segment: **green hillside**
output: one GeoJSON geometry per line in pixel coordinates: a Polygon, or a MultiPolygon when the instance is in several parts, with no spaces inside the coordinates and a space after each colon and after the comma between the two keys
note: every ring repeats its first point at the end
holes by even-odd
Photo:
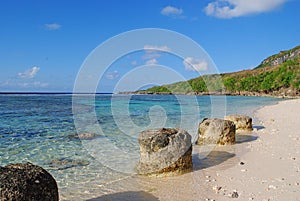
{"type": "Polygon", "coordinates": [[[251,70],[247,70],[231,73],[227,73],[219,75],[204,75],[184,82],[180,82],[167,85],[153,87],[146,90],[139,91],[135,93],[154,93],[163,94],[167,93],[180,94],[195,94],[199,95],[208,94],[218,94],[241,95],[262,95],[285,96],[299,96],[300,92],[300,68],[299,64],[300,46],[299,46],[290,50],[280,52],[280,53],[267,58],[257,67],[251,70]]]}

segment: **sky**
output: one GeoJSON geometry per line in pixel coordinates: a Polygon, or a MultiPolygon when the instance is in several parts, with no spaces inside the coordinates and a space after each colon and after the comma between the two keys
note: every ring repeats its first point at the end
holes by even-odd
{"type": "Polygon", "coordinates": [[[298,20],[300,16],[300,0],[167,0],[163,1],[158,0],[45,0],[0,0],[0,92],[71,92],[77,87],[81,90],[86,90],[77,86],[83,85],[92,91],[103,92],[129,91],[148,86],[169,83],[193,78],[211,72],[209,69],[213,68],[219,73],[232,72],[256,67],[265,58],[280,51],[300,45],[300,28],[298,20]],[[190,53],[188,43],[193,47],[192,41],[202,48],[197,52],[190,53]],[[109,60],[114,54],[118,54],[113,60],[109,60]],[[93,70],[88,70],[88,65],[92,66],[93,70]],[[153,30],[158,30],[158,34],[154,33],[153,30]]]}

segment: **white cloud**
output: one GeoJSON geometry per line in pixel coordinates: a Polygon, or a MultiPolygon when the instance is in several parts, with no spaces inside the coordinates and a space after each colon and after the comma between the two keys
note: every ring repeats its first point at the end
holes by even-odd
{"type": "Polygon", "coordinates": [[[190,57],[188,57],[184,59],[183,63],[185,67],[186,70],[189,71],[204,71],[208,69],[208,63],[206,61],[197,59],[190,57]]]}
{"type": "Polygon", "coordinates": [[[43,88],[49,86],[49,84],[48,83],[44,83],[40,82],[36,81],[38,82],[22,82],[16,83],[10,86],[14,87],[17,86],[21,88],[43,88]]]}
{"type": "Polygon", "coordinates": [[[277,8],[289,0],[217,0],[215,1],[210,3],[206,6],[205,11],[207,15],[214,16],[220,18],[230,18],[243,16],[258,13],[268,12],[277,8]]]}
{"type": "Polygon", "coordinates": [[[150,45],[146,45],[145,44],[144,49],[146,53],[146,54],[142,56],[142,60],[153,60],[158,58],[161,57],[161,54],[159,54],[160,51],[165,52],[169,52],[172,50],[167,46],[158,46],[150,45]]]}
{"type": "Polygon", "coordinates": [[[31,84],[35,87],[41,87],[41,88],[49,86],[49,84],[48,83],[44,83],[37,81],[38,82],[34,82],[31,84]]]}
{"type": "Polygon", "coordinates": [[[158,64],[158,60],[156,59],[151,59],[147,61],[146,60],[146,65],[154,65],[158,64]]]}
{"type": "Polygon", "coordinates": [[[131,62],[131,65],[136,66],[138,64],[137,61],[135,61],[135,60],[131,62]]]}
{"type": "Polygon", "coordinates": [[[144,48],[144,50],[149,51],[160,51],[169,52],[172,50],[167,46],[157,46],[149,45],[145,45],[144,48]]]}
{"type": "Polygon", "coordinates": [[[53,24],[47,24],[43,25],[45,26],[45,29],[52,31],[53,30],[57,30],[61,28],[61,25],[56,23],[51,23],[53,24]]]}
{"type": "Polygon", "coordinates": [[[24,72],[20,73],[18,73],[18,75],[20,78],[29,79],[34,78],[40,69],[39,67],[35,66],[29,69],[24,72]]]}
{"type": "Polygon", "coordinates": [[[110,72],[109,71],[106,75],[106,78],[110,80],[113,80],[119,77],[119,72],[115,70],[116,71],[110,72]]]}
{"type": "Polygon", "coordinates": [[[167,6],[165,7],[161,10],[161,14],[167,16],[180,16],[183,12],[183,10],[182,9],[171,6],[167,6]]]}
{"type": "Polygon", "coordinates": [[[146,60],[155,59],[161,57],[161,55],[155,52],[146,52],[146,54],[142,56],[142,60],[146,60]]]}
{"type": "Polygon", "coordinates": [[[17,83],[17,87],[18,86],[22,88],[28,88],[30,84],[31,83],[17,83]]]}

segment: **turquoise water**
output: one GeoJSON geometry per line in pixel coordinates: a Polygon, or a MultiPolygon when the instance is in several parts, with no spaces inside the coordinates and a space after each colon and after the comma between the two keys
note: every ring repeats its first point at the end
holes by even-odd
{"type": "Polygon", "coordinates": [[[238,113],[252,115],[254,109],[264,105],[276,103],[279,99],[262,97],[244,97],[206,96],[197,97],[193,96],[149,95],[96,95],[95,97],[87,95],[57,95],[53,94],[43,95],[0,95],[0,166],[4,166],[10,163],[30,162],[41,166],[48,170],[55,178],[59,185],[61,200],[84,200],[96,194],[113,192],[114,189],[106,190],[103,185],[134,174],[134,168],[139,156],[138,135],[142,130],[163,127],[180,127],[188,131],[196,141],[197,124],[205,117],[222,117],[227,114],[238,113]],[[91,133],[96,136],[92,139],[77,139],[71,136],[83,133],[91,133]]]}

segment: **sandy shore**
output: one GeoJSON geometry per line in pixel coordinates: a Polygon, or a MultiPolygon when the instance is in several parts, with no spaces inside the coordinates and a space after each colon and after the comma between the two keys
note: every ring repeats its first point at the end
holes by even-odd
{"type": "Polygon", "coordinates": [[[239,160],[237,164],[227,169],[213,171],[207,170],[210,177],[216,180],[210,183],[217,194],[208,199],[221,200],[228,200],[227,196],[235,196],[238,194],[238,200],[274,200],[283,201],[287,200],[292,201],[300,200],[300,99],[285,101],[275,105],[263,107],[256,112],[256,118],[260,121],[252,135],[256,136],[255,139],[235,145],[235,154],[239,160]],[[237,194],[232,194],[235,190],[237,194]]]}
{"type": "Polygon", "coordinates": [[[150,201],[159,200],[188,201],[211,200],[221,201],[226,200],[293,201],[300,201],[300,99],[279,102],[278,104],[264,107],[256,111],[255,119],[258,120],[252,133],[247,133],[239,134],[236,145],[230,146],[218,146],[208,150],[204,155],[203,149],[195,146],[193,151],[194,171],[190,173],[175,177],[157,178],[147,178],[134,176],[127,179],[112,183],[111,189],[119,188],[121,193],[111,194],[108,189],[107,194],[91,200],[145,200],[150,201]]]}

